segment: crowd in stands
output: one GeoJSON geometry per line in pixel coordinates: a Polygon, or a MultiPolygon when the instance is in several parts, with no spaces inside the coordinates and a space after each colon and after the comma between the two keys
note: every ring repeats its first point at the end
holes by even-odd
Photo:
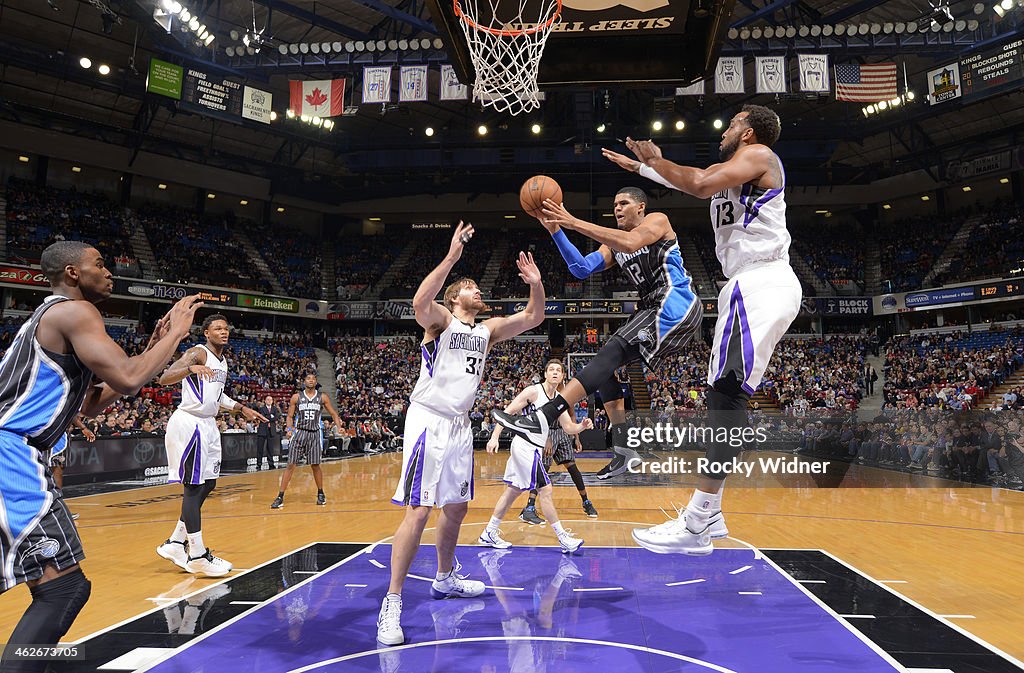
{"type": "Polygon", "coordinates": [[[695,338],[681,353],[673,357],[655,372],[645,366],[645,377],[650,395],[652,412],[659,415],[669,415],[680,410],[701,410],[706,408],[707,376],[707,368],[710,357],[710,345],[701,338],[695,338]]]}
{"type": "Polygon", "coordinates": [[[146,205],[137,210],[137,217],[144,228],[158,265],[157,276],[168,282],[194,283],[271,292],[272,286],[263,279],[244,246],[232,234],[230,216],[209,216],[201,218],[195,211],[167,206],[146,205]]]}
{"type": "Polygon", "coordinates": [[[335,241],[335,264],[338,298],[344,300],[358,297],[368,288],[377,282],[392,265],[399,254],[408,242],[409,231],[389,231],[383,234],[374,236],[352,235],[343,235],[335,241]]]}
{"type": "Polygon", "coordinates": [[[121,208],[103,195],[82,193],[73,189],[65,190],[39,186],[31,182],[11,177],[7,183],[6,198],[7,254],[33,262],[37,261],[42,250],[49,244],[58,240],[82,240],[96,245],[112,269],[117,258],[135,259],[130,242],[131,233],[125,221],[121,208]]]}
{"type": "Polygon", "coordinates": [[[801,255],[819,278],[826,282],[838,284],[848,281],[852,281],[863,287],[865,279],[865,234],[858,225],[835,225],[826,227],[816,226],[791,226],[793,242],[793,250],[801,255]]]}
{"type": "Polygon", "coordinates": [[[1012,331],[992,330],[988,332],[970,334],[959,332],[936,335],[908,336],[891,340],[887,346],[885,364],[886,382],[884,392],[886,404],[893,407],[915,409],[926,407],[962,411],[973,410],[984,397],[1024,363],[1024,330],[1018,327],[1012,331]]]}
{"type": "Polygon", "coordinates": [[[900,221],[890,226],[880,227],[876,230],[880,236],[881,276],[885,290],[895,292],[920,289],[924,279],[953,237],[960,228],[968,215],[964,212],[960,212],[946,218],[941,218],[931,215],[900,221]]]}
{"type": "Polygon", "coordinates": [[[322,299],[324,294],[321,279],[322,256],[320,252],[321,246],[318,234],[311,234],[279,223],[258,225],[256,222],[246,221],[243,226],[244,234],[252,241],[274,275],[289,296],[322,299]]]}
{"type": "Polygon", "coordinates": [[[870,348],[870,340],[866,337],[829,336],[825,338],[802,339],[786,338],[778,344],[765,372],[762,385],[762,391],[786,413],[804,415],[812,409],[837,410],[852,410],[857,408],[863,396],[863,385],[865,357],[870,348]]]}
{"type": "MultiPolygon", "coordinates": [[[[520,251],[531,253],[541,273],[547,298],[570,298],[582,296],[582,282],[570,274],[566,264],[547,231],[538,226],[525,229],[516,229],[504,235],[509,236],[508,253],[500,262],[497,277],[491,292],[492,298],[526,297],[529,290],[520,278],[516,260],[520,251]]],[[[588,252],[588,242],[574,232],[566,232],[570,239],[585,256],[588,252]]]]}
{"type": "Polygon", "coordinates": [[[1023,213],[1020,205],[1002,202],[994,205],[990,211],[971,233],[965,245],[965,254],[959,255],[952,261],[948,270],[936,278],[936,285],[948,284],[967,280],[1008,277],[1019,273],[1024,264],[1024,228],[1021,221],[1023,213]],[[974,251],[984,251],[984,254],[972,254],[974,251]]]}

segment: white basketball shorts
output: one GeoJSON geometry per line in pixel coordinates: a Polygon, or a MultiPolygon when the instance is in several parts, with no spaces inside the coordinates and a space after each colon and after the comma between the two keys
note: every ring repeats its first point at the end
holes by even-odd
{"type": "Polygon", "coordinates": [[[410,405],[405,422],[401,478],[392,501],[399,505],[444,507],[444,505],[471,501],[474,494],[474,466],[472,430],[468,415],[452,417],[439,414],[416,403],[410,405]]]}
{"type": "Polygon", "coordinates": [[[511,442],[510,453],[503,479],[509,486],[522,490],[530,490],[543,487],[551,483],[543,464],[543,457],[540,449],[520,437],[516,436],[511,442]]]}
{"type": "Polygon", "coordinates": [[[219,477],[222,457],[221,438],[215,417],[201,418],[179,409],[174,411],[168,421],[165,438],[165,445],[168,461],[168,483],[179,483],[197,485],[219,477]]]}

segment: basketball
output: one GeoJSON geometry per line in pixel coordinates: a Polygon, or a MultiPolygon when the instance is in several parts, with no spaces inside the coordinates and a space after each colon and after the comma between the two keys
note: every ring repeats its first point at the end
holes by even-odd
{"type": "Polygon", "coordinates": [[[537,175],[528,179],[522,186],[520,192],[520,200],[521,206],[526,213],[540,220],[544,199],[550,199],[556,203],[562,203],[562,190],[556,181],[548,176],[537,175]]]}

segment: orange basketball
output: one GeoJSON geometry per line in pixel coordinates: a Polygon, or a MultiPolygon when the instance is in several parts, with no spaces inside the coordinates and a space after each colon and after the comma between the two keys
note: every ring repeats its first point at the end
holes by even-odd
{"type": "Polygon", "coordinates": [[[526,213],[538,219],[542,216],[543,203],[545,199],[550,199],[556,203],[561,203],[563,197],[561,188],[555,180],[542,174],[530,178],[521,186],[520,197],[521,206],[526,213]]]}

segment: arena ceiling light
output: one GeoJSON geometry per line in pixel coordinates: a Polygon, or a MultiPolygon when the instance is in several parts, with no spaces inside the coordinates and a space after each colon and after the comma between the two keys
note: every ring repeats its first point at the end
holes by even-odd
{"type": "Polygon", "coordinates": [[[1010,182],[1009,178],[1004,177],[999,179],[1000,184],[1007,184],[1010,182]]]}
{"type": "Polygon", "coordinates": [[[283,207],[277,207],[276,212],[280,213],[284,213],[285,212],[285,208],[283,207]]]}
{"type": "Polygon", "coordinates": [[[921,200],[926,202],[931,200],[929,195],[922,195],[921,198],[921,200]]]}
{"type": "Polygon", "coordinates": [[[206,197],[211,200],[216,198],[216,195],[213,193],[207,193],[206,197]]]}
{"type": "Polygon", "coordinates": [[[75,173],[79,173],[82,171],[81,167],[77,166],[72,166],[71,171],[75,173]]]}
{"type": "Polygon", "coordinates": [[[891,204],[890,204],[887,203],[882,205],[882,208],[886,210],[890,210],[892,208],[891,204]]]}
{"type": "Polygon", "coordinates": [[[651,126],[653,131],[657,132],[661,131],[663,127],[663,123],[659,120],[654,120],[656,121],[653,121],[651,126]]]}
{"type": "Polygon", "coordinates": [[[962,187],[962,191],[966,193],[967,192],[971,192],[972,190],[971,186],[967,185],[966,185],[962,187]]]}
{"type": "Polygon", "coordinates": [[[717,118],[712,123],[713,127],[717,130],[721,130],[723,126],[723,122],[721,119],[717,118]]]}
{"type": "Polygon", "coordinates": [[[85,69],[91,68],[92,63],[90,59],[86,57],[82,57],[79,61],[80,66],[85,69]]]}
{"type": "Polygon", "coordinates": [[[99,74],[105,76],[110,74],[111,70],[109,66],[105,64],[101,64],[98,68],[99,74]]]}
{"type": "Polygon", "coordinates": [[[678,131],[683,131],[685,128],[685,122],[682,120],[677,120],[675,123],[675,129],[678,131]]]}
{"type": "Polygon", "coordinates": [[[478,135],[483,136],[484,136],[488,133],[488,129],[486,125],[479,125],[477,129],[477,131],[478,135]]]}
{"type": "Polygon", "coordinates": [[[540,124],[534,123],[531,127],[531,131],[534,135],[538,135],[540,134],[542,129],[540,124]]]}
{"type": "Polygon", "coordinates": [[[429,126],[425,128],[424,132],[427,137],[431,137],[433,136],[435,132],[433,128],[429,126]]]}
{"type": "Polygon", "coordinates": [[[248,200],[243,199],[238,203],[243,206],[248,205],[248,200]]]}
{"type": "Polygon", "coordinates": [[[607,128],[606,124],[602,123],[596,127],[596,131],[599,133],[603,133],[605,132],[607,128]]]}
{"type": "Polygon", "coordinates": [[[164,183],[159,183],[158,185],[158,189],[161,190],[165,190],[167,189],[167,185],[164,183]]]}
{"type": "Polygon", "coordinates": [[[508,215],[506,215],[505,214],[504,219],[516,219],[516,215],[512,214],[508,215]]]}
{"type": "Polygon", "coordinates": [[[23,163],[28,163],[30,160],[28,156],[23,155],[19,155],[18,160],[23,163]]]}

